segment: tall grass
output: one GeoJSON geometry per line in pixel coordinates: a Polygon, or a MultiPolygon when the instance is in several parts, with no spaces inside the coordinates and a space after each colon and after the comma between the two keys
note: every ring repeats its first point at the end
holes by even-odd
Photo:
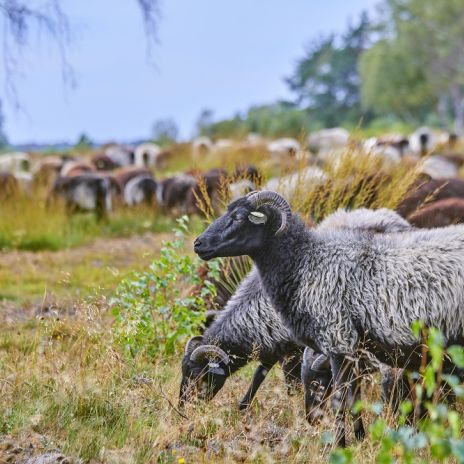
{"type": "Polygon", "coordinates": [[[41,250],[55,250],[74,247],[85,244],[98,237],[112,237],[127,236],[138,233],[151,232],[163,232],[171,230],[175,223],[174,219],[164,215],[158,210],[142,205],[130,208],[119,207],[105,221],[97,222],[92,212],[68,216],[65,211],[63,205],[58,203],[47,209],[44,198],[20,194],[3,202],[0,206],[0,249],[15,249],[36,251],[41,250]]]}

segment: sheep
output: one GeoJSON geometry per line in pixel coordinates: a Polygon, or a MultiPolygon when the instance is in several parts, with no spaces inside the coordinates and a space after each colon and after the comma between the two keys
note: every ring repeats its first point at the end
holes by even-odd
{"type": "Polygon", "coordinates": [[[0,172],[12,172],[23,171],[30,172],[32,166],[30,157],[27,153],[21,152],[14,152],[0,155],[0,172]]]}
{"type": "Polygon", "coordinates": [[[413,185],[410,192],[406,195],[396,208],[396,212],[402,216],[407,217],[419,208],[426,202],[439,200],[456,197],[459,198],[464,198],[464,181],[460,179],[452,179],[433,179],[428,181],[413,185]]]}
{"type": "MultiPolygon", "coordinates": [[[[439,229],[414,231],[380,236],[352,230],[319,231],[306,229],[303,222],[293,213],[287,201],[276,192],[262,191],[252,193],[230,204],[226,213],[211,224],[194,242],[194,250],[204,261],[215,257],[247,255],[251,257],[258,270],[264,290],[297,342],[310,347],[329,357],[334,383],[335,393],[332,397],[332,406],[336,413],[336,442],[340,447],[345,445],[344,413],[359,396],[359,386],[351,368],[353,358],[361,347],[374,354],[380,361],[393,366],[417,369],[421,364],[420,339],[415,338],[410,325],[419,318],[428,327],[434,326],[443,333],[445,345],[464,342],[464,315],[461,310],[464,303],[464,226],[455,226],[439,229]]],[[[356,438],[361,439],[365,434],[361,419],[354,422],[356,438]]],[[[444,371],[448,373],[452,366],[445,359],[444,371]]]]}
{"type": "Polygon", "coordinates": [[[66,210],[68,214],[72,214],[78,211],[94,211],[98,220],[105,218],[108,212],[112,211],[112,198],[114,191],[114,187],[110,178],[91,174],[84,174],[79,176],[67,177],[61,177],[57,179],[47,199],[47,206],[60,197],[65,200],[66,210]]]}
{"type": "Polygon", "coordinates": [[[201,399],[210,400],[219,392],[228,377],[251,361],[256,354],[260,362],[249,388],[239,405],[240,410],[246,409],[250,404],[257,390],[271,368],[279,361],[282,365],[289,389],[300,383],[300,362],[302,349],[293,342],[290,332],[284,326],[268,300],[260,283],[258,272],[255,268],[242,282],[236,292],[203,335],[191,338],[186,345],[182,365],[182,376],[179,399],[179,405],[183,407],[193,392],[197,390],[201,399]]]}
{"type": "Polygon", "coordinates": [[[96,170],[101,171],[110,171],[122,167],[119,163],[105,154],[101,153],[96,155],[91,158],[91,163],[95,168],[96,170]]]}
{"type": "Polygon", "coordinates": [[[148,204],[152,203],[156,196],[157,183],[156,182],[151,175],[142,174],[129,180],[125,186],[123,193],[124,203],[130,206],[144,202],[148,204]]]}
{"type": "Polygon", "coordinates": [[[424,156],[428,154],[434,150],[436,146],[436,138],[433,132],[427,127],[421,127],[409,136],[409,146],[412,152],[420,156],[424,156]]]}
{"type": "Polygon", "coordinates": [[[117,165],[122,167],[126,167],[134,164],[135,159],[135,155],[133,149],[127,146],[115,144],[110,144],[103,147],[103,154],[112,160],[117,165]]]}
{"type": "Polygon", "coordinates": [[[119,191],[123,192],[128,182],[136,177],[143,176],[153,178],[152,174],[148,169],[144,168],[140,168],[132,166],[128,166],[126,167],[120,168],[110,172],[111,173],[106,173],[118,187],[119,191]]]}
{"type": "Polygon", "coordinates": [[[280,138],[268,143],[267,145],[267,149],[272,157],[279,160],[289,158],[295,158],[299,153],[301,148],[300,143],[296,140],[292,138],[280,138]]]}
{"type": "Polygon", "coordinates": [[[15,176],[8,172],[0,172],[0,200],[8,199],[14,196],[18,193],[20,189],[19,184],[15,176]]]}
{"type": "Polygon", "coordinates": [[[172,211],[182,213],[186,213],[186,200],[188,192],[197,185],[197,180],[192,174],[182,174],[176,176],[164,179],[158,183],[156,194],[157,203],[167,212],[172,211]]]}
{"type": "Polygon", "coordinates": [[[319,167],[309,167],[302,169],[298,172],[281,177],[271,178],[265,186],[266,189],[278,192],[287,198],[290,202],[298,195],[304,193],[321,184],[328,179],[326,175],[319,167]]]}
{"type": "Polygon", "coordinates": [[[413,225],[420,228],[430,228],[443,227],[464,222],[464,198],[449,198],[442,200],[438,200],[428,204],[408,216],[408,221],[413,225]]]}
{"type": "Polygon", "coordinates": [[[425,159],[421,164],[419,171],[420,172],[427,175],[432,179],[452,178],[458,176],[458,168],[454,161],[448,159],[444,156],[437,155],[433,155],[425,159]]]}
{"type": "Polygon", "coordinates": [[[153,143],[143,143],[138,145],[135,149],[134,154],[134,162],[135,166],[140,167],[158,167],[158,157],[162,152],[161,148],[157,145],[153,143]]]}
{"type": "Polygon", "coordinates": [[[347,211],[344,209],[340,209],[326,217],[316,228],[320,231],[338,229],[345,229],[369,231],[376,233],[390,233],[403,232],[411,229],[411,224],[393,211],[386,208],[381,208],[376,210],[372,210],[365,208],[360,208],[352,211],[347,211]]]}
{"type": "Polygon", "coordinates": [[[342,128],[337,127],[335,128],[324,129],[313,133],[308,136],[308,146],[311,151],[317,153],[319,158],[325,161],[336,152],[345,148],[348,144],[350,135],[348,131],[342,128]]]}
{"type": "Polygon", "coordinates": [[[212,148],[213,144],[210,138],[202,136],[197,138],[192,141],[192,156],[194,160],[202,158],[210,153],[212,148]]]}
{"type": "Polygon", "coordinates": [[[60,177],[69,177],[80,176],[84,174],[94,173],[96,170],[95,166],[92,163],[84,161],[76,161],[72,160],[64,163],[60,171],[60,177]]]}

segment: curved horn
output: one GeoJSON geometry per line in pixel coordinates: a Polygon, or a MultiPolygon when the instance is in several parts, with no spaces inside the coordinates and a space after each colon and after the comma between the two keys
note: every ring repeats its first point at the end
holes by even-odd
{"type": "Polygon", "coordinates": [[[303,362],[310,364],[311,367],[315,354],[315,353],[313,349],[307,346],[306,346],[303,353],[303,362]]]}
{"type": "Polygon", "coordinates": [[[246,197],[253,206],[258,207],[264,205],[269,205],[274,207],[280,212],[281,216],[281,224],[275,235],[279,235],[286,229],[288,220],[292,213],[291,209],[286,199],[276,192],[270,191],[253,191],[246,195],[246,197]]]}
{"type": "Polygon", "coordinates": [[[203,340],[203,336],[194,336],[189,339],[185,347],[184,351],[184,355],[188,355],[193,349],[194,344],[195,344],[202,341],[203,340]]]}
{"type": "Polygon", "coordinates": [[[316,357],[316,358],[312,364],[311,369],[315,371],[325,371],[327,367],[328,359],[328,357],[322,354],[321,354],[316,357]]]}
{"type": "Polygon", "coordinates": [[[219,358],[224,364],[229,365],[230,359],[227,353],[220,348],[216,346],[212,345],[203,345],[194,349],[190,356],[190,359],[195,362],[200,362],[206,359],[211,358],[219,358]]]}

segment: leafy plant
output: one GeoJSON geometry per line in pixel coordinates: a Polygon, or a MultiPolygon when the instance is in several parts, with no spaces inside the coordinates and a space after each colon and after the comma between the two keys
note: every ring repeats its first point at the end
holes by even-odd
{"type": "MultiPolygon", "coordinates": [[[[185,239],[188,232],[188,218],[184,216],[177,220],[178,225],[175,229],[175,240],[164,242],[158,261],[154,261],[146,272],[133,274],[135,275],[121,282],[116,291],[116,295],[113,301],[113,313],[116,319],[113,330],[117,342],[131,358],[142,352],[151,356],[158,353],[173,354],[176,345],[195,333],[203,323],[207,299],[216,295],[216,289],[210,280],[200,281],[197,271],[200,260],[185,253],[185,239]],[[201,284],[200,290],[192,293],[192,288],[201,284]]],[[[217,277],[219,263],[214,261],[209,264],[208,276],[217,277]]]]}
{"type": "MultiPolygon", "coordinates": [[[[464,389],[457,374],[442,374],[444,359],[451,360],[459,370],[464,367],[464,347],[454,345],[445,350],[443,336],[439,330],[432,328],[427,330],[419,320],[413,327],[413,332],[424,340],[423,361],[420,372],[409,375],[415,404],[409,399],[400,404],[397,428],[390,427],[385,419],[381,417],[382,405],[375,403],[369,406],[359,404],[354,407],[358,409],[368,409],[377,416],[369,428],[370,438],[378,447],[376,462],[384,464],[399,462],[410,464],[417,462],[426,462],[430,456],[435,462],[448,462],[450,459],[458,463],[464,463],[464,440],[461,435],[462,419],[459,413],[440,401],[442,386],[446,385],[457,398],[464,398],[464,389]],[[409,425],[411,415],[421,402],[425,402],[426,416],[418,420],[416,426],[409,425]]],[[[331,454],[330,463],[354,463],[353,453],[351,449],[337,449],[331,454]]]]}

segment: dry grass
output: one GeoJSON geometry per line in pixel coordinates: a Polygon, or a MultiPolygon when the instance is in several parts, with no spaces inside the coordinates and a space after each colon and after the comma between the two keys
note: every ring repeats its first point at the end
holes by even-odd
{"type": "MultiPolygon", "coordinates": [[[[238,396],[244,392],[250,379],[251,367],[230,379],[217,398],[209,404],[193,405],[184,412],[186,417],[181,417],[175,409],[180,378],[179,358],[155,360],[139,359],[130,364],[113,347],[106,305],[99,302],[92,305],[80,305],[74,318],[48,318],[31,326],[20,326],[0,332],[0,362],[3,374],[0,380],[0,407],[3,412],[0,424],[0,433],[22,437],[39,434],[45,442],[57,444],[67,453],[94,462],[181,462],[180,457],[191,463],[274,462],[298,463],[313,462],[326,462],[330,449],[320,443],[321,431],[331,431],[331,419],[314,429],[305,423],[301,407],[303,395],[287,396],[281,373],[278,369],[267,379],[249,412],[239,413],[237,407],[238,396]]],[[[355,454],[365,462],[373,462],[368,458],[373,452],[368,441],[354,445],[355,454]]],[[[379,390],[376,386],[366,390],[370,398],[379,390]]]]}

